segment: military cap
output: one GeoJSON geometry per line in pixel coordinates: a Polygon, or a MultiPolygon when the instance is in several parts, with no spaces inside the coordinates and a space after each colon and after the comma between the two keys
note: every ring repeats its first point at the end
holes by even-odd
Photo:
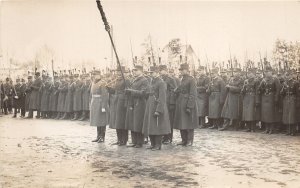
{"type": "Polygon", "coordinates": [[[141,65],[135,65],[133,69],[134,70],[139,70],[143,71],[143,66],[141,65]]]}
{"type": "Polygon", "coordinates": [[[155,72],[159,71],[159,67],[157,66],[150,66],[150,68],[148,72],[155,72]]]}
{"type": "Polygon", "coordinates": [[[241,68],[233,68],[233,72],[241,72],[242,71],[241,68]]]}
{"type": "Polygon", "coordinates": [[[248,70],[247,71],[255,74],[257,72],[257,68],[248,68],[248,70]]]}
{"type": "Polygon", "coordinates": [[[273,71],[272,67],[270,66],[266,66],[265,69],[265,71],[273,71]]]}
{"type": "Polygon", "coordinates": [[[27,79],[32,79],[32,76],[28,76],[27,79]]]}
{"type": "Polygon", "coordinates": [[[10,77],[9,79],[7,76],[6,81],[10,81],[10,77]]]}
{"type": "Polygon", "coordinates": [[[18,78],[17,77],[16,82],[20,82],[20,78],[18,78]]]}
{"type": "Polygon", "coordinates": [[[202,71],[205,70],[205,66],[199,66],[198,69],[198,71],[202,71]]]}
{"type": "Polygon", "coordinates": [[[160,71],[164,70],[168,71],[166,70],[168,69],[166,65],[160,65],[159,68],[160,71]]]}
{"type": "Polygon", "coordinates": [[[77,78],[79,77],[79,74],[77,73],[73,75],[76,79],[77,78]]]}
{"type": "Polygon", "coordinates": [[[36,72],[35,75],[36,76],[40,76],[40,72],[36,72]]]}
{"type": "Polygon", "coordinates": [[[25,82],[25,79],[23,78],[22,77],[21,82],[25,82]]]}
{"type": "Polygon", "coordinates": [[[179,70],[189,70],[189,64],[185,63],[183,63],[182,65],[181,63],[179,70]]]}
{"type": "Polygon", "coordinates": [[[219,71],[219,69],[217,68],[212,68],[211,71],[211,73],[216,73],[216,75],[219,71]]]}
{"type": "Polygon", "coordinates": [[[99,70],[94,70],[92,73],[92,75],[101,75],[101,71],[99,70]]]}

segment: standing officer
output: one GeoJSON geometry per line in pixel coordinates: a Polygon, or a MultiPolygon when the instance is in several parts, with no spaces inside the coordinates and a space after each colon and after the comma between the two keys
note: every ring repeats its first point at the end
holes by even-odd
{"type": "Polygon", "coordinates": [[[129,147],[141,148],[143,146],[144,140],[144,135],[142,134],[143,122],[146,104],[146,93],[145,93],[148,87],[149,83],[146,77],[144,76],[143,71],[143,66],[139,65],[135,65],[134,70],[133,68],[133,73],[135,77],[132,82],[131,85],[130,89],[125,89],[125,93],[128,97],[129,102],[128,104],[126,116],[126,129],[131,131],[132,145],[129,145],[129,147]]]}
{"type": "Polygon", "coordinates": [[[210,120],[212,125],[211,125],[210,129],[219,128],[221,123],[221,113],[224,103],[226,96],[226,92],[225,83],[222,78],[218,76],[218,68],[213,68],[211,71],[211,79],[207,92],[209,96],[209,108],[208,117],[210,120]]]}
{"type": "Polygon", "coordinates": [[[287,135],[295,136],[293,135],[295,135],[297,119],[296,108],[297,110],[297,94],[299,86],[299,83],[293,77],[294,72],[291,70],[287,72],[286,73],[286,78],[284,82],[282,88],[280,92],[283,98],[282,121],[285,126],[286,126],[287,130],[286,136],[287,135]]]}
{"type": "Polygon", "coordinates": [[[199,66],[198,69],[198,75],[199,77],[197,79],[197,98],[198,114],[200,126],[200,128],[205,128],[205,118],[208,114],[208,93],[206,92],[209,86],[209,81],[210,83],[209,77],[206,75],[204,66],[199,66]]]}
{"type": "Polygon", "coordinates": [[[14,87],[13,88],[13,99],[14,113],[13,118],[16,118],[17,116],[17,114],[21,107],[20,99],[22,94],[21,91],[21,85],[20,80],[18,77],[16,80],[16,83],[14,87]]]}
{"type": "Polygon", "coordinates": [[[84,74],[83,77],[82,94],[82,115],[79,120],[82,121],[88,119],[89,115],[89,110],[90,98],[91,82],[90,77],[89,79],[89,74],[84,74]]]}
{"type": "Polygon", "coordinates": [[[6,116],[11,110],[10,107],[11,109],[11,102],[13,94],[13,86],[11,85],[10,78],[6,78],[6,82],[3,85],[3,96],[4,94],[3,102],[4,112],[6,116]]]}
{"type": "Polygon", "coordinates": [[[80,118],[82,109],[82,88],[83,82],[80,80],[79,75],[80,74],[75,74],[74,77],[75,77],[74,88],[74,94],[73,99],[74,97],[73,103],[73,107],[74,115],[73,119],[70,120],[76,120],[80,118]]]}
{"type": "Polygon", "coordinates": [[[128,138],[128,131],[125,127],[126,115],[126,108],[125,104],[126,100],[125,91],[126,85],[129,85],[129,81],[127,79],[124,83],[124,81],[121,74],[121,69],[124,74],[126,73],[125,67],[123,66],[122,65],[120,70],[119,66],[116,70],[116,79],[107,84],[107,88],[110,95],[114,95],[114,103],[109,105],[113,110],[114,108],[114,123],[110,122],[109,128],[116,129],[117,138],[117,142],[112,145],[117,145],[122,146],[127,144],[128,138]]]}
{"type": "Polygon", "coordinates": [[[159,76],[159,68],[156,66],[151,66],[150,69],[151,79],[149,87],[147,92],[148,96],[146,107],[143,124],[143,132],[144,136],[148,137],[149,135],[150,139],[151,145],[148,149],[156,150],[160,150],[162,142],[162,136],[167,135],[171,133],[171,128],[168,111],[166,99],[167,99],[167,88],[166,84],[159,76]]]}
{"type": "Polygon", "coordinates": [[[242,70],[238,68],[234,68],[236,69],[232,70],[234,75],[230,78],[229,83],[225,86],[228,91],[224,106],[222,112],[221,117],[225,118],[224,119],[224,122],[223,127],[219,129],[221,131],[226,130],[229,126],[233,126],[237,131],[239,125],[240,115],[242,110],[240,107],[240,93],[243,85],[243,81],[240,77],[239,72],[242,70]]]}
{"type": "Polygon", "coordinates": [[[192,146],[194,137],[194,129],[198,127],[199,122],[198,115],[198,111],[196,103],[197,93],[196,82],[193,77],[189,75],[189,65],[185,63],[180,65],[181,82],[179,86],[175,90],[176,95],[177,93],[176,108],[175,113],[174,128],[180,130],[181,137],[182,141],[176,145],[188,146],[192,146]]]}
{"type": "Polygon", "coordinates": [[[259,87],[259,91],[261,95],[261,121],[266,127],[266,129],[264,133],[269,133],[270,134],[274,133],[276,119],[275,114],[279,104],[280,84],[278,80],[279,79],[274,78],[272,74],[272,69],[270,66],[266,66],[265,71],[265,76],[260,83],[259,87]]]}
{"type": "Polygon", "coordinates": [[[73,75],[69,75],[68,79],[67,80],[67,91],[64,104],[64,116],[60,119],[71,119],[73,114],[72,115],[73,111],[73,102],[74,98],[73,100],[74,88],[74,84],[73,75]]]}
{"type": "Polygon", "coordinates": [[[247,74],[248,78],[244,81],[243,87],[241,92],[243,96],[243,104],[242,117],[242,121],[244,121],[246,125],[246,132],[255,132],[256,122],[257,118],[256,116],[256,112],[259,107],[260,101],[260,96],[258,92],[259,81],[260,80],[255,77],[256,72],[256,68],[249,68],[247,74]]]}
{"type": "Polygon", "coordinates": [[[175,88],[177,88],[178,85],[177,84],[175,77],[168,75],[168,70],[166,65],[160,65],[159,67],[159,71],[161,75],[161,77],[166,84],[167,85],[166,98],[167,108],[168,106],[169,117],[171,128],[171,133],[163,136],[163,143],[166,144],[171,143],[173,138],[173,131],[174,119],[176,103],[176,96],[174,92],[175,88]]]}
{"type": "Polygon", "coordinates": [[[107,125],[109,120],[107,115],[109,112],[108,97],[108,93],[105,87],[105,83],[106,84],[104,79],[101,79],[101,72],[96,70],[93,73],[94,79],[91,88],[91,92],[92,98],[90,108],[90,125],[92,126],[96,126],[97,128],[97,135],[96,139],[91,142],[97,142],[99,143],[104,142],[105,138],[106,125],[107,125]]]}
{"type": "Polygon", "coordinates": [[[30,98],[29,103],[29,113],[27,118],[33,118],[33,112],[38,110],[39,108],[39,102],[40,104],[39,98],[39,94],[40,88],[42,85],[42,81],[40,77],[40,73],[38,72],[36,72],[35,77],[35,79],[30,86],[31,90],[30,98]]]}
{"type": "Polygon", "coordinates": [[[26,112],[29,111],[30,97],[32,90],[31,86],[33,82],[32,77],[33,76],[29,76],[27,77],[28,81],[26,84],[25,95],[26,95],[25,98],[25,110],[26,112]]]}

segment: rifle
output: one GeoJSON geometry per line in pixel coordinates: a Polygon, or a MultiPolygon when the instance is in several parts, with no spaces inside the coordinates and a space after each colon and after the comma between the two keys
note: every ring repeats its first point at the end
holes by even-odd
{"type": "Polygon", "coordinates": [[[116,49],[114,42],[112,38],[112,36],[110,31],[110,27],[106,17],[102,6],[100,0],[96,0],[97,6],[100,12],[102,18],[103,24],[104,22],[105,30],[106,30],[108,34],[114,51],[117,61],[117,63],[120,69],[121,75],[125,85],[125,89],[127,86],[124,74],[120,63],[118,55],[116,49]]]}
{"type": "Polygon", "coordinates": [[[231,50],[229,46],[230,59],[230,63],[231,73],[232,78],[233,76],[233,64],[231,54],[231,50]]]}
{"type": "Polygon", "coordinates": [[[261,69],[263,74],[263,77],[265,77],[264,68],[261,56],[261,52],[259,52],[260,58],[261,69]]]}
{"type": "Polygon", "coordinates": [[[131,51],[132,61],[133,59],[133,64],[135,64],[134,61],[133,52],[132,47],[131,38],[130,40],[131,51]]]}

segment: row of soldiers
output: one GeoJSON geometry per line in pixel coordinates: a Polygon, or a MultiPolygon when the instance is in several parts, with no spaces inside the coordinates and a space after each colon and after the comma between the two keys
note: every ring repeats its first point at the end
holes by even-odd
{"type": "Polygon", "coordinates": [[[180,129],[182,141],[179,145],[189,146],[193,144],[194,129],[198,127],[203,128],[208,127],[212,129],[216,128],[221,131],[229,129],[239,129],[243,127],[248,131],[254,132],[257,128],[263,129],[265,133],[272,134],[278,129],[285,130],[288,135],[295,135],[297,126],[300,121],[298,116],[300,105],[300,98],[298,74],[295,70],[287,70],[283,72],[275,72],[271,66],[266,66],[263,72],[255,68],[250,68],[244,73],[239,67],[220,71],[219,68],[212,68],[209,72],[205,67],[201,66],[195,71],[190,70],[189,64],[182,64],[179,70],[181,75],[177,76],[165,65],[151,66],[149,71],[144,71],[143,66],[136,65],[131,73],[123,67],[116,70],[114,74],[103,75],[100,71],[92,71],[92,79],[89,74],[54,76],[54,82],[50,77],[44,76],[40,77],[39,73],[35,73],[35,80],[28,76],[28,81],[25,85],[25,80],[18,80],[14,87],[8,83],[2,84],[2,98],[5,104],[11,96],[16,105],[15,116],[19,107],[21,111],[21,116],[25,116],[25,109],[29,111],[28,119],[33,117],[33,111],[38,111],[37,118],[46,118],[84,120],[90,116],[90,124],[97,127],[97,137],[94,142],[103,142],[105,137],[105,129],[107,124],[111,128],[116,129],[118,145],[126,145],[128,140],[128,131],[131,131],[132,147],[142,147],[145,137],[150,137],[151,149],[158,151],[161,147],[161,143],[172,143],[173,129],[180,129]],[[19,101],[22,107],[18,106],[19,101]]]}
{"type": "Polygon", "coordinates": [[[17,78],[14,86],[9,78],[6,79],[6,82],[1,85],[1,104],[4,114],[8,114],[14,107],[13,118],[17,117],[17,113],[21,112],[21,117],[25,117],[25,113],[27,110],[28,114],[27,118],[33,118],[33,112],[37,110],[37,118],[67,119],[76,120],[85,120],[89,118],[89,114],[90,92],[91,82],[89,74],[84,74],[79,77],[79,74],[69,75],[54,75],[53,79],[46,74],[41,76],[39,72],[35,72],[35,78],[29,75],[26,82],[23,78],[21,79],[17,78]]]}

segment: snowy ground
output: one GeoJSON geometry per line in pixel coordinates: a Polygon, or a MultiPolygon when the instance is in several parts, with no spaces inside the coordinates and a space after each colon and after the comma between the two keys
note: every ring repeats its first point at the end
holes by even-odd
{"type": "Polygon", "coordinates": [[[268,187],[272,188],[281,187],[300,187],[300,137],[291,137],[280,134],[272,135],[267,135],[259,133],[248,133],[231,131],[219,132],[215,130],[196,130],[194,147],[186,147],[176,146],[176,142],[180,141],[179,133],[175,130],[175,144],[163,146],[161,151],[145,150],[146,146],[140,149],[121,146],[111,146],[116,140],[115,130],[108,129],[105,142],[101,144],[90,142],[96,135],[95,128],[89,126],[88,122],[76,122],[63,120],[13,119],[8,116],[0,117],[0,188],[17,187],[35,188],[50,187],[58,188],[65,187],[75,188],[80,187],[162,187],[235,187],[239,188],[248,187],[268,187]]]}

